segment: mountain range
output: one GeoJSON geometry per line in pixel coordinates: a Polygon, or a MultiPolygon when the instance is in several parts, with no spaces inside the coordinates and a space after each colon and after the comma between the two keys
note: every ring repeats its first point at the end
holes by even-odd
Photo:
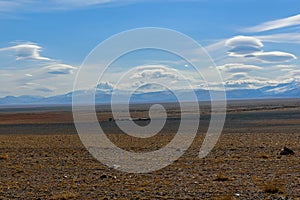
{"type": "MultiPolygon", "coordinates": [[[[294,81],[292,82],[279,84],[275,86],[267,86],[255,89],[232,89],[226,91],[226,95],[228,100],[252,99],[283,98],[300,98],[300,82],[294,81]]],[[[7,96],[0,99],[0,105],[28,105],[37,104],[41,105],[70,104],[72,103],[72,95],[84,96],[92,93],[90,90],[82,90],[80,91],[70,92],[65,94],[48,97],[26,95],[20,96],[7,96]]],[[[134,103],[159,102],[174,102],[177,100],[173,93],[169,91],[156,91],[154,92],[142,92],[136,93],[131,96],[130,102],[134,103]]],[[[110,103],[112,91],[108,85],[101,85],[97,87],[95,100],[97,104],[106,104],[110,103]]],[[[209,90],[198,89],[194,90],[198,100],[201,101],[205,101],[210,100],[209,90]]],[[[179,90],[175,92],[185,101],[189,101],[193,100],[193,96],[191,95],[191,91],[187,90],[179,90]]],[[[120,103],[122,102],[122,98],[125,97],[126,91],[117,91],[120,96],[120,103]]],[[[219,91],[215,91],[217,95],[219,91]]]]}

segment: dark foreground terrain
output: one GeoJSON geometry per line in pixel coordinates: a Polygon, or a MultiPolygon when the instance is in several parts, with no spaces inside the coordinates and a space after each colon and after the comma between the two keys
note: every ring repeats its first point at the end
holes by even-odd
{"type": "MultiPolygon", "coordinates": [[[[300,100],[262,100],[260,101],[235,101],[229,103],[226,123],[219,141],[213,150],[208,156],[202,159],[198,158],[199,150],[206,131],[209,118],[209,112],[205,105],[202,111],[199,133],[193,144],[178,161],[161,170],[146,174],[133,174],[121,172],[107,167],[94,159],[82,145],[72,122],[72,115],[69,108],[35,108],[1,109],[0,118],[0,199],[277,199],[300,199],[300,100]],[[295,155],[280,155],[280,151],[285,146],[295,151],[295,155]]],[[[110,112],[103,107],[99,108],[98,117],[101,124],[108,133],[109,138],[120,147],[133,151],[150,151],[161,147],[168,143],[175,133],[178,122],[178,110],[170,106],[168,110],[173,118],[167,121],[167,125],[160,134],[148,140],[133,139],[123,134],[118,130],[113,122],[109,122],[110,112]]],[[[147,111],[140,105],[135,107],[135,117],[147,117],[147,111]]]]}

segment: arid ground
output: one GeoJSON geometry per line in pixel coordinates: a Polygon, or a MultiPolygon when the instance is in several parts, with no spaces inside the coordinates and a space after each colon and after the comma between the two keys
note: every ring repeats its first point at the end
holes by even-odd
{"type": "MultiPolygon", "coordinates": [[[[161,170],[145,174],[133,174],[121,172],[115,169],[105,166],[92,157],[82,144],[74,127],[70,107],[54,107],[0,108],[0,199],[225,199],[300,199],[300,99],[283,99],[281,100],[233,101],[229,102],[227,117],[223,132],[217,144],[207,157],[202,159],[198,158],[199,150],[206,131],[209,120],[209,106],[204,103],[201,110],[201,119],[199,132],[193,144],[179,160],[161,170]],[[282,147],[288,147],[294,151],[295,155],[279,155],[282,147]]],[[[104,106],[98,106],[98,119],[112,142],[127,150],[141,152],[155,150],[167,144],[176,132],[180,112],[176,106],[169,104],[167,109],[170,117],[165,128],[158,135],[148,139],[142,139],[132,138],[121,133],[112,121],[107,120],[111,117],[110,111],[104,106]]],[[[138,118],[149,116],[145,105],[135,105],[131,116],[138,118]]]]}

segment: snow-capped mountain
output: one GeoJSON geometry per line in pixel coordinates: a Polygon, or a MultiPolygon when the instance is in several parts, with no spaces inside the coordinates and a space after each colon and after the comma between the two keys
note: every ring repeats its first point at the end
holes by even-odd
{"type": "MultiPolygon", "coordinates": [[[[235,89],[226,91],[227,99],[250,99],[273,98],[300,98],[300,82],[294,81],[292,82],[279,84],[275,86],[266,86],[261,88],[255,89],[235,89]]],[[[82,96],[94,94],[91,90],[79,90],[81,91],[70,92],[66,94],[58,95],[50,97],[32,96],[18,96],[20,97],[8,96],[0,99],[0,105],[13,105],[36,104],[72,104],[72,95],[82,96]]],[[[132,95],[130,99],[131,103],[159,102],[173,102],[178,101],[173,92],[167,91],[157,91],[155,92],[139,92],[132,95]]],[[[95,101],[99,104],[106,104],[111,102],[111,98],[113,89],[112,85],[108,83],[103,83],[97,86],[96,89],[95,101]]],[[[201,89],[196,89],[195,93],[199,101],[205,101],[210,100],[210,96],[209,91],[201,89]]],[[[185,90],[179,90],[175,92],[180,96],[180,98],[186,101],[189,101],[193,100],[193,96],[191,95],[191,91],[185,90]]],[[[125,99],[126,91],[117,91],[119,94],[120,102],[122,102],[122,98],[125,99]]],[[[218,93],[217,91],[214,92],[218,93]]]]}

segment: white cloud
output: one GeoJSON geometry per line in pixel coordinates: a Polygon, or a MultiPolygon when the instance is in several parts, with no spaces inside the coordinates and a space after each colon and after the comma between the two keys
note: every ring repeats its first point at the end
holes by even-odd
{"type": "Polygon", "coordinates": [[[229,80],[225,81],[225,85],[227,89],[255,89],[270,85],[276,85],[281,83],[275,80],[270,80],[262,78],[256,77],[244,76],[246,77],[240,77],[239,79],[233,80],[229,80]]]}
{"type": "Polygon", "coordinates": [[[261,62],[272,63],[288,62],[297,59],[297,57],[293,54],[285,52],[277,51],[264,52],[262,48],[264,46],[260,39],[259,39],[255,37],[241,36],[237,36],[227,40],[225,44],[226,46],[232,48],[227,51],[229,56],[236,57],[251,58],[255,58],[261,62]]]}
{"type": "Polygon", "coordinates": [[[149,80],[154,79],[167,78],[179,80],[180,78],[177,70],[168,68],[166,66],[160,65],[150,65],[146,66],[140,66],[136,68],[137,72],[130,78],[133,79],[147,79],[149,80]]]}
{"type": "Polygon", "coordinates": [[[126,91],[149,92],[166,90],[167,87],[171,90],[180,89],[188,89],[197,87],[198,85],[202,83],[201,77],[196,79],[198,73],[188,71],[184,68],[181,70],[170,67],[163,65],[146,65],[134,67],[127,71],[123,74],[113,79],[111,74],[105,74],[106,79],[114,84],[114,89],[119,90],[126,91]],[[118,82],[114,81],[118,80],[118,82]]]}
{"type": "Polygon", "coordinates": [[[261,48],[263,47],[263,43],[258,39],[254,37],[244,36],[236,36],[234,37],[229,39],[225,42],[225,46],[230,47],[230,48],[228,51],[229,55],[232,56],[239,57],[243,57],[244,55],[253,54],[253,53],[262,51],[261,48]]]}
{"type": "Polygon", "coordinates": [[[39,60],[50,61],[51,59],[46,57],[42,57],[40,54],[42,47],[38,46],[37,44],[31,43],[21,43],[23,44],[18,44],[13,46],[2,48],[0,48],[0,51],[9,51],[14,52],[15,56],[16,56],[16,60],[39,60]]]}
{"type": "Polygon", "coordinates": [[[255,65],[246,65],[242,63],[229,63],[231,64],[220,65],[222,66],[217,66],[217,70],[218,69],[225,72],[230,73],[231,73],[248,72],[257,70],[261,70],[263,68],[255,65]]]}
{"type": "Polygon", "coordinates": [[[263,43],[258,39],[254,37],[246,36],[236,36],[232,38],[227,40],[225,44],[226,46],[233,47],[242,46],[251,47],[255,47],[259,48],[263,47],[263,43]]]}
{"type": "Polygon", "coordinates": [[[73,73],[76,68],[70,65],[62,64],[53,64],[55,65],[51,65],[44,68],[45,69],[47,73],[52,74],[60,75],[61,74],[73,74],[73,73]]]}
{"type": "Polygon", "coordinates": [[[2,85],[1,95],[4,95],[4,90],[11,92],[8,94],[17,96],[22,95],[43,95],[41,96],[66,93],[72,90],[72,86],[74,79],[74,72],[77,68],[60,62],[41,55],[42,48],[40,45],[28,42],[22,43],[0,49],[1,53],[1,60],[5,62],[0,67],[0,85],[2,85]]]}
{"type": "Polygon", "coordinates": [[[294,55],[290,53],[278,51],[274,51],[270,52],[263,52],[255,53],[249,57],[255,56],[254,57],[264,62],[271,63],[277,63],[288,62],[296,59],[298,58],[294,55]]]}
{"type": "Polygon", "coordinates": [[[296,15],[289,17],[276,20],[265,22],[256,26],[251,27],[243,29],[245,30],[243,31],[250,32],[260,32],[272,30],[292,26],[300,25],[300,14],[296,15]]]}

